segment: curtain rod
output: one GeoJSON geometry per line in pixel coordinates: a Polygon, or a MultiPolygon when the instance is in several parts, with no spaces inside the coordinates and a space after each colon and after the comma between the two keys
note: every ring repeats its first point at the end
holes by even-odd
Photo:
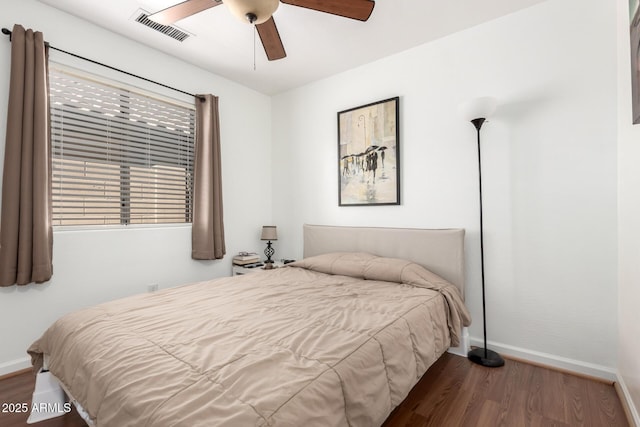
{"type": "MultiPolygon", "coordinates": [[[[188,95],[198,99],[201,101],[205,101],[205,98],[164,84],[114,67],[79,55],[57,48],[51,45],[47,42],[45,42],[49,48],[63,53],[101,66],[142,80],[188,95]]],[[[11,41],[12,31],[6,28],[2,28],[2,33],[9,36],[9,40],[11,41]]]]}

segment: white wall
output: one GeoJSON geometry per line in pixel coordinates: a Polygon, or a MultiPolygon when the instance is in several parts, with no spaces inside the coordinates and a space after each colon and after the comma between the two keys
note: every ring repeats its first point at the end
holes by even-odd
{"type": "Polygon", "coordinates": [[[607,377],[615,376],[617,336],[616,155],[616,64],[615,7],[607,0],[550,0],[539,5],[275,97],[273,101],[274,218],[281,234],[282,257],[301,256],[301,223],[414,227],[464,227],[467,231],[467,301],[475,320],[469,332],[477,345],[482,336],[475,129],[457,116],[457,104],[471,97],[490,93],[501,101],[497,113],[482,129],[486,273],[489,341],[502,352],[607,377]],[[400,95],[402,205],[385,207],[338,207],[336,111],[400,95]]]}
{"type": "Polygon", "coordinates": [[[629,0],[618,0],[618,157],[618,234],[619,268],[618,359],[619,381],[635,406],[634,413],[636,425],[640,425],[639,408],[640,410],[640,318],[638,307],[640,300],[640,217],[640,169],[638,165],[640,161],[640,125],[632,125],[631,100],[631,76],[629,26],[629,0]]]}
{"type": "MultiPolygon", "coordinates": [[[[63,231],[54,233],[54,275],[50,283],[0,289],[0,375],[26,366],[26,349],[57,317],[71,310],[147,290],[147,284],[156,283],[164,287],[230,274],[231,268],[230,255],[241,250],[259,250],[262,246],[259,240],[260,227],[271,222],[271,191],[269,186],[256,185],[272,173],[270,163],[262,161],[271,153],[271,101],[268,97],[49,7],[34,0],[2,1],[2,25],[10,28],[16,23],[41,31],[52,45],[192,93],[212,93],[220,97],[220,111],[223,166],[223,189],[227,255],[223,261],[193,261],[190,257],[190,226],[99,231],[63,231]]],[[[5,135],[10,61],[10,42],[3,34],[0,44],[0,135],[5,135]]],[[[51,52],[53,58],[155,90],[161,89],[80,61],[74,61],[62,54],[51,52]]],[[[4,159],[4,144],[0,144],[0,161],[4,159]]],[[[180,96],[168,91],[169,95],[180,96]]]]}

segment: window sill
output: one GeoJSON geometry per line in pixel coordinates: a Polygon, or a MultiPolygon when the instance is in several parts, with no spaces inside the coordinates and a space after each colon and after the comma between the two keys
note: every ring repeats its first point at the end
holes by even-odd
{"type": "Polygon", "coordinates": [[[64,226],[53,226],[53,232],[56,233],[77,232],[94,231],[122,231],[136,229],[134,230],[147,229],[164,229],[187,228],[191,228],[192,224],[190,223],[174,223],[172,224],[143,224],[121,225],[113,224],[115,225],[90,225],[72,226],[68,225],[64,226]]]}

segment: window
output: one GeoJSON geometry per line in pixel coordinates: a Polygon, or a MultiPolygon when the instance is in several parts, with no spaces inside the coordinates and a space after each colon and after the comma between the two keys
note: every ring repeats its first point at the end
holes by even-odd
{"type": "Polygon", "coordinates": [[[49,74],[50,86],[53,192],[53,225],[79,225],[185,223],[192,222],[192,193],[195,108],[149,95],[116,82],[109,82],[51,65],[49,74]]]}

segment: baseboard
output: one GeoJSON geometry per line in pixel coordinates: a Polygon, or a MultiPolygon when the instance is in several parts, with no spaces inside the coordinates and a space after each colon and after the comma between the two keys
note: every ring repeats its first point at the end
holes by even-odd
{"type": "Polygon", "coordinates": [[[618,374],[616,382],[614,385],[617,393],[623,406],[628,421],[631,427],[640,427],[640,416],[638,410],[634,404],[628,389],[624,381],[623,377],[618,374]]]}
{"type": "Polygon", "coordinates": [[[470,344],[468,331],[468,327],[463,327],[460,340],[460,345],[457,347],[449,347],[448,352],[459,356],[466,357],[468,352],[470,348],[470,344]]]}
{"type": "MultiPolygon", "coordinates": [[[[504,355],[541,365],[587,376],[607,381],[612,383],[617,381],[617,371],[613,368],[545,353],[527,349],[494,342],[488,341],[488,348],[504,355]]],[[[484,347],[483,341],[471,337],[470,342],[472,346],[484,347]]]]}
{"type": "Polygon", "coordinates": [[[23,358],[1,363],[0,364],[0,377],[3,377],[12,373],[26,369],[31,367],[31,360],[28,356],[23,358]]]}

